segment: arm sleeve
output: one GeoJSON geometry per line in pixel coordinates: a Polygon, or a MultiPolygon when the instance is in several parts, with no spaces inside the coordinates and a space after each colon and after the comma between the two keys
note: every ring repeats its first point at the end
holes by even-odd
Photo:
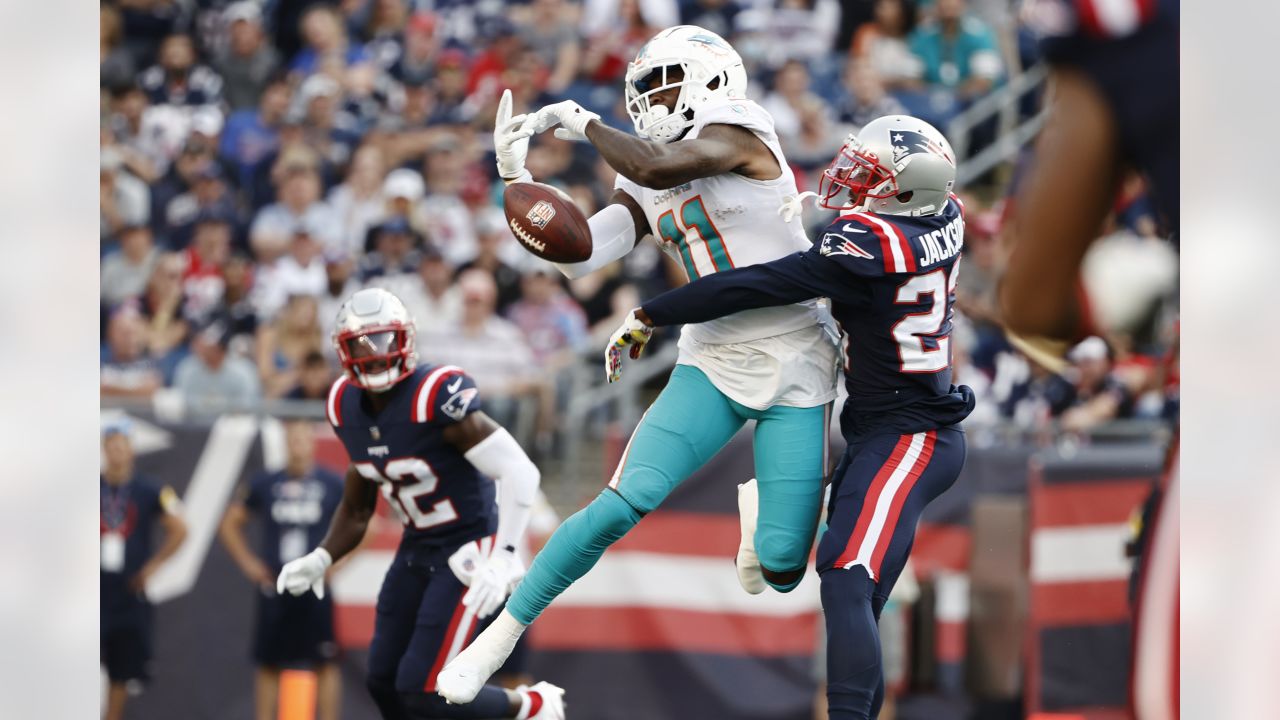
{"type": "Polygon", "coordinates": [[[464,456],[476,469],[495,480],[498,486],[498,500],[499,518],[494,548],[520,548],[527,528],[540,483],[540,472],[505,428],[499,428],[466,452],[464,456]]]}
{"type": "Polygon", "coordinates": [[[623,257],[635,247],[637,241],[634,222],[630,212],[625,206],[616,203],[608,205],[588,219],[593,248],[591,255],[587,260],[577,263],[553,263],[568,278],[573,279],[583,276],[601,268],[623,257]]]}
{"type": "Polygon", "coordinates": [[[796,253],[765,264],[755,265],[714,274],[658,296],[643,304],[642,309],[657,326],[704,322],[748,309],[789,304],[816,297],[840,295],[842,285],[851,280],[846,272],[823,256],[810,251],[796,253]]]}

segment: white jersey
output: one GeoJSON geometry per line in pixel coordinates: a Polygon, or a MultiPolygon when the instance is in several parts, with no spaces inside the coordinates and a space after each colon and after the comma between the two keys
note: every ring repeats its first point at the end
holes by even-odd
{"type": "MultiPolygon", "coordinates": [[[[619,175],[615,187],[629,194],[642,206],[657,244],[683,267],[690,280],[728,269],[769,262],[812,247],[800,222],[784,223],[777,210],[798,193],[793,175],[782,153],[771,116],[755,102],[740,99],[723,101],[698,109],[686,139],[696,138],[704,126],[715,124],[738,125],[751,131],[772,151],[782,170],[774,180],[754,180],[733,172],[702,178],[665,190],[652,190],[619,175]]],[[[834,397],[834,347],[824,327],[831,323],[825,304],[812,300],[790,305],[747,310],[704,323],[687,325],[682,329],[680,362],[694,365],[705,371],[717,386],[736,401],[758,409],[774,404],[810,406],[828,402],[834,397]],[[801,365],[813,365],[810,373],[795,366],[796,361],[806,359],[805,353],[812,355],[801,365]],[[764,366],[749,357],[762,354],[769,357],[764,366]]]]}

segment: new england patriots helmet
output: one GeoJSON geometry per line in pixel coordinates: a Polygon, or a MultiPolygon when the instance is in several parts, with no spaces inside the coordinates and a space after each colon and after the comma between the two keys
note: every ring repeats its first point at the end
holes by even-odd
{"type": "Polygon", "coordinates": [[[873,120],[856,133],[850,134],[820,181],[819,202],[824,208],[914,216],[935,215],[943,211],[956,179],[956,162],[953,150],[943,135],[927,122],[907,115],[890,115],[873,120]]]}
{"type": "Polygon", "coordinates": [[[350,381],[357,386],[373,392],[385,392],[413,372],[417,361],[414,323],[408,311],[400,299],[386,289],[370,288],[355,292],[338,310],[332,339],[343,369],[350,381]]]}

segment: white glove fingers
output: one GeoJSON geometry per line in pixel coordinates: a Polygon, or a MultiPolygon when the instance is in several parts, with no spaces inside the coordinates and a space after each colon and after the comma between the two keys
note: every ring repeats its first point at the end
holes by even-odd
{"type": "Polygon", "coordinates": [[[311,587],[318,599],[323,599],[325,595],[324,581],[322,577],[314,582],[311,587]]]}
{"type": "Polygon", "coordinates": [[[505,89],[499,101],[496,120],[496,124],[500,127],[505,126],[511,116],[512,102],[513,104],[512,95],[510,89],[505,89]]]}

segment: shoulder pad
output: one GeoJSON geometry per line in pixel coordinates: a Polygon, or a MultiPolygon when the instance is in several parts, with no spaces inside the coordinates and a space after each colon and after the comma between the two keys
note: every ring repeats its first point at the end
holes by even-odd
{"type": "Polygon", "coordinates": [[[693,132],[700,132],[703,127],[714,124],[738,125],[768,138],[774,137],[775,131],[773,119],[762,107],[752,101],[744,99],[725,99],[700,108],[695,112],[693,132]]]}

